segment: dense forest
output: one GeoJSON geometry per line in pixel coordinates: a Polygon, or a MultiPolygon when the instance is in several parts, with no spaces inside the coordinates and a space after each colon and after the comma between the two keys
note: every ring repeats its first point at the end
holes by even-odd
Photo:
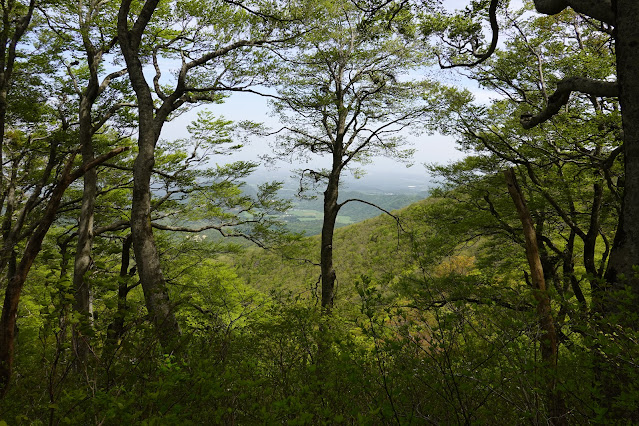
{"type": "Polygon", "coordinates": [[[27,424],[630,424],[639,423],[639,4],[634,0],[419,0],[2,0],[0,67],[0,301],[0,425],[27,424]],[[415,144],[434,144],[433,133],[455,139],[464,157],[447,164],[428,164],[423,176],[438,183],[425,199],[407,198],[345,191],[346,176],[366,178],[362,167],[384,157],[410,164],[415,144]],[[209,109],[239,92],[268,100],[277,127],[251,120],[251,105],[246,105],[246,121],[231,121],[209,109]],[[298,184],[292,199],[278,180],[248,186],[247,178],[261,166],[287,161],[298,184]],[[251,144],[269,144],[271,153],[249,161],[228,160],[251,144]],[[180,138],[166,138],[166,129],[185,115],[195,117],[180,138]]]}

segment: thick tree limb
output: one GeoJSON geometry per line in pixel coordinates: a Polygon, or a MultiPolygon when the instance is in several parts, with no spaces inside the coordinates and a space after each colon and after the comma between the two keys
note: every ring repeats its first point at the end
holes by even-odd
{"type": "Polygon", "coordinates": [[[611,0],[534,0],[536,10],[540,13],[548,15],[554,15],[561,12],[569,6],[576,12],[590,17],[596,19],[613,26],[616,24],[615,14],[614,14],[611,0]]]}
{"type": "Polygon", "coordinates": [[[549,97],[547,107],[534,116],[522,115],[520,119],[521,125],[526,129],[530,129],[548,120],[553,116],[558,113],[562,106],[566,105],[572,92],[575,91],[592,95],[599,97],[615,97],[619,96],[619,87],[617,82],[610,82],[581,77],[568,77],[558,83],[556,91],[549,97]]]}

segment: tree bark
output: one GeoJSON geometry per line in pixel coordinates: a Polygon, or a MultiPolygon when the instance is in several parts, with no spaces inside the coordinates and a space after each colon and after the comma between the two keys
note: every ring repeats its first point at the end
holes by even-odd
{"type": "MultiPolygon", "coordinates": [[[[603,314],[618,312],[621,305],[633,306],[639,296],[639,281],[634,270],[639,263],[639,101],[639,79],[639,24],[639,3],[633,0],[616,0],[617,23],[615,39],[617,74],[620,90],[619,100],[621,108],[623,130],[625,174],[621,216],[615,237],[605,277],[607,285],[600,296],[602,303],[603,314]],[[626,285],[630,286],[634,300],[626,301],[618,300],[615,294],[624,289],[626,285]]],[[[639,328],[639,324],[627,324],[635,329],[639,328]]]]}
{"type": "MultiPolygon", "coordinates": [[[[626,315],[622,313],[636,311],[636,305],[639,300],[639,278],[635,269],[639,264],[639,82],[639,24],[639,2],[632,0],[615,0],[614,4],[616,13],[615,44],[617,67],[617,78],[620,90],[619,100],[622,118],[624,150],[624,183],[621,213],[605,276],[605,285],[594,290],[593,299],[604,322],[604,329],[609,322],[626,329],[632,332],[639,329],[636,315],[626,315]]],[[[615,410],[614,403],[621,395],[624,389],[628,389],[637,376],[623,373],[613,368],[606,359],[595,360],[599,378],[603,384],[604,396],[602,403],[609,411],[609,416],[623,421],[639,422],[639,408],[615,410]]]]}
{"type": "Polygon", "coordinates": [[[157,332],[161,344],[165,350],[171,350],[181,335],[180,329],[174,314],[161,268],[159,256],[152,230],[150,213],[151,207],[150,183],[155,161],[155,147],[165,120],[171,110],[169,104],[165,102],[161,113],[156,115],[151,91],[145,79],[143,68],[139,55],[139,48],[143,32],[153,14],[158,2],[154,0],[146,2],[132,28],[128,27],[128,17],[131,0],[123,0],[118,15],[118,38],[127,67],[131,83],[138,101],[139,128],[138,141],[138,153],[134,165],[134,176],[131,218],[131,227],[135,258],[148,312],[157,332]]]}
{"type": "Polygon", "coordinates": [[[134,274],[135,267],[129,272],[130,256],[130,251],[132,243],[132,237],[130,233],[124,240],[122,244],[121,263],[119,276],[117,310],[114,316],[112,323],[108,325],[106,339],[102,357],[103,362],[106,366],[106,379],[107,387],[109,387],[112,381],[111,374],[111,367],[113,363],[114,357],[125,330],[125,321],[127,310],[127,297],[129,292],[133,287],[129,286],[130,277],[134,274]]]}
{"type": "MultiPolygon", "coordinates": [[[[80,314],[80,322],[73,327],[73,348],[80,362],[84,362],[90,350],[90,344],[89,337],[81,331],[84,327],[92,327],[92,306],[90,285],[86,277],[92,261],[92,255],[94,216],[94,209],[97,190],[97,172],[94,168],[85,173],[82,201],[78,229],[78,238],[74,263],[73,285],[75,298],[74,310],[80,314]]],[[[79,134],[83,163],[88,163],[94,159],[94,152],[92,144],[91,119],[91,108],[95,99],[90,99],[86,96],[81,96],[79,116],[79,134]]]]}
{"type": "Polygon", "coordinates": [[[611,0],[534,0],[535,7],[538,12],[543,14],[552,15],[559,13],[569,6],[578,13],[586,15],[614,26],[615,21],[615,17],[612,6],[611,0]]]}
{"type": "MultiPolygon", "coordinates": [[[[600,96],[618,96],[621,110],[623,133],[624,164],[625,170],[621,213],[605,276],[606,285],[593,287],[593,306],[604,317],[611,313],[619,312],[621,305],[633,306],[639,296],[639,279],[635,277],[634,267],[639,265],[639,196],[639,101],[639,79],[639,25],[639,2],[634,0],[535,0],[535,7],[538,12],[549,15],[556,14],[569,7],[582,14],[615,26],[614,30],[617,76],[617,82],[594,82],[588,78],[572,77],[560,82],[556,92],[552,97],[555,102],[549,102],[548,108],[536,116],[522,118],[522,126],[529,128],[546,120],[566,102],[572,89],[600,96]],[[633,300],[621,300],[617,297],[626,286],[630,287],[633,300]]],[[[627,325],[637,330],[639,324],[635,323],[627,325]]]]}
{"type": "Polygon", "coordinates": [[[134,164],[134,172],[133,195],[131,215],[131,227],[134,251],[138,272],[143,290],[147,309],[158,334],[161,343],[165,350],[171,350],[177,341],[181,334],[169,297],[161,267],[159,255],[153,233],[150,216],[151,204],[150,182],[154,163],[154,151],[156,139],[155,132],[147,130],[141,120],[138,144],[139,152],[134,164]]]}
{"type": "Polygon", "coordinates": [[[537,302],[537,312],[541,333],[539,341],[542,359],[548,370],[547,384],[549,417],[552,424],[565,424],[565,408],[560,394],[556,389],[555,381],[558,357],[558,340],[551,309],[549,296],[547,290],[536,234],[531,215],[527,207],[524,196],[517,182],[514,170],[512,168],[504,172],[509,192],[517,210],[522,224],[525,241],[525,250],[530,269],[535,298],[537,302]]]}
{"type": "Polygon", "coordinates": [[[330,175],[327,187],[324,193],[324,212],[322,229],[321,234],[321,251],[320,256],[321,274],[322,292],[321,305],[325,312],[330,312],[333,308],[335,292],[336,274],[333,265],[333,238],[336,220],[339,210],[338,198],[339,192],[339,172],[334,172],[330,175]]]}

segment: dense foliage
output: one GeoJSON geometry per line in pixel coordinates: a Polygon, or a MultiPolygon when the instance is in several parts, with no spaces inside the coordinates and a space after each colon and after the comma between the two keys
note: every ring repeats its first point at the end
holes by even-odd
{"type": "Polygon", "coordinates": [[[622,78],[618,27],[623,18],[575,1],[575,11],[536,0],[515,11],[496,1],[472,1],[465,10],[451,14],[434,2],[132,1],[3,1],[0,62],[0,288],[4,300],[0,322],[0,426],[7,424],[629,424],[639,421],[639,340],[636,259],[626,253],[634,227],[623,221],[633,216],[632,126],[628,124],[627,90],[620,95],[614,76],[622,78]],[[435,131],[455,137],[466,156],[456,163],[427,165],[439,184],[429,197],[395,211],[402,198],[341,191],[341,175],[382,155],[410,161],[409,135],[435,131]],[[223,160],[256,138],[271,139],[274,154],[295,164],[301,186],[296,208],[324,212],[314,218],[319,236],[294,234],[296,219],[278,181],[251,188],[243,182],[260,165],[256,162],[223,160]],[[235,123],[202,110],[180,140],[162,140],[164,125],[196,105],[216,103],[239,91],[269,98],[283,128],[274,130],[250,121],[235,123]],[[468,90],[435,81],[434,64],[461,68],[466,86],[477,83],[490,100],[476,101],[468,90]],[[488,48],[481,40],[486,17],[502,41],[488,48]],[[373,209],[383,214],[360,222],[373,209]],[[339,215],[356,224],[340,227],[339,215]]]}

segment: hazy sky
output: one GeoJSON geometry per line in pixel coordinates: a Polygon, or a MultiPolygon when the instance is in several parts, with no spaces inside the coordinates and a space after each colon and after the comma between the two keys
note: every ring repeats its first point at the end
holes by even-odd
{"type": "MultiPolygon", "coordinates": [[[[248,120],[262,122],[273,128],[278,128],[278,121],[269,115],[269,109],[267,99],[256,95],[244,93],[235,93],[223,104],[200,107],[186,113],[166,125],[162,135],[163,139],[173,139],[187,136],[186,125],[196,117],[197,111],[207,108],[216,114],[235,121],[248,120]]],[[[431,135],[424,134],[418,137],[408,136],[416,150],[414,164],[410,169],[406,169],[404,165],[385,158],[376,159],[364,168],[369,171],[392,171],[401,168],[403,172],[426,175],[423,163],[445,163],[462,158],[463,154],[456,149],[456,145],[453,138],[437,134],[431,135]]],[[[451,69],[436,72],[448,83],[464,87],[473,92],[477,100],[483,101],[489,100],[491,93],[480,90],[475,82],[467,80],[451,69]]],[[[256,139],[240,153],[232,157],[219,158],[221,163],[236,160],[256,159],[259,154],[269,153],[270,149],[267,142],[256,139]]],[[[443,0],[444,5],[451,9],[462,7],[468,4],[468,0],[443,0]]],[[[521,0],[517,0],[510,2],[516,6],[521,6],[521,0]]],[[[291,167],[282,162],[281,167],[286,168],[291,167]]]]}

